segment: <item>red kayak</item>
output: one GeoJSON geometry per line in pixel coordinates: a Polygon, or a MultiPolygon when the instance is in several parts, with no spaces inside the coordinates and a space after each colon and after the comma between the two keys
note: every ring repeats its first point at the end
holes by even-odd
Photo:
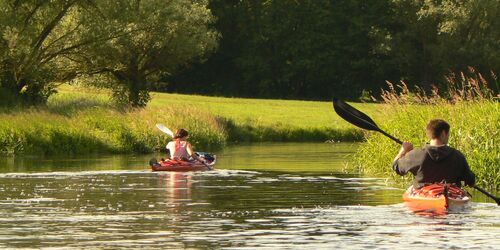
{"type": "Polygon", "coordinates": [[[173,160],[169,159],[165,160],[163,159],[159,162],[155,159],[151,159],[149,163],[153,171],[174,171],[181,172],[196,171],[200,171],[213,170],[216,160],[215,154],[209,160],[206,157],[204,162],[197,161],[193,161],[173,160]]]}
{"type": "Polygon", "coordinates": [[[449,212],[455,212],[462,211],[469,203],[471,199],[467,196],[467,192],[453,184],[434,183],[436,184],[430,184],[418,189],[414,189],[411,187],[403,194],[403,198],[407,207],[415,213],[427,215],[441,215],[446,214],[449,212]]]}

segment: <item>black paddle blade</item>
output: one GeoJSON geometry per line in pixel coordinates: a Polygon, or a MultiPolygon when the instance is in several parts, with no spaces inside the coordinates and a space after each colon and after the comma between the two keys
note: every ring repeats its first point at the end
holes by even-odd
{"type": "Polygon", "coordinates": [[[381,131],[380,129],[372,119],[365,114],[346,103],[336,98],[333,98],[333,106],[336,113],[344,119],[352,124],[356,126],[364,129],[377,131],[381,131]]]}

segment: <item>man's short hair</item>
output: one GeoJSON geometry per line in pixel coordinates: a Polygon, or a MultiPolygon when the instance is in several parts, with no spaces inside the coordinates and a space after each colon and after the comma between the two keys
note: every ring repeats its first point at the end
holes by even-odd
{"type": "Polygon", "coordinates": [[[431,119],[427,125],[426,130],[427,136],[432,139],[434,139],[439,137],[443,131],[447,131],[445,132],[449,134],[450,126],[447,122],[442,119],[431,119]]]}

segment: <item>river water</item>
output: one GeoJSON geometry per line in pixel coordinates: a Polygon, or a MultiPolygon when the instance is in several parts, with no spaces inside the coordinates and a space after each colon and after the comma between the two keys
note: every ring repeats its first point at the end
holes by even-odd
{"type": "Polygon", "coordinates": [[[128,248],[255,249],[301,249],[305,247],[313,249],[373,249],[500,249],[500,211],[498,207],[475,194],[470,208],[460,213],[433,217],[421,216],[409,212],[400,199],[404,189],[392,187],[385,179],[362,176],[350,173],[345,165],[356,146],[352,144],[295,143],[275,144],[233,145],[218,153],[218,162],[216,171],[183,173],[151,172],[145,165],[151,156],[100,156],[68,159],[62,158],[41,159],[37,158],[0,158],[0,248],[59,248],[124,249],[128,248]]]}

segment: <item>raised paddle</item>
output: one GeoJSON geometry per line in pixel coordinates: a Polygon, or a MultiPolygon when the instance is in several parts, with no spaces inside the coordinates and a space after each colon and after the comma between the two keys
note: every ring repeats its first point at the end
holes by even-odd
{"type": "Polygon", "coordinates": [[[159,123],[155,125],[157,126],[156,127],[163,132],[169,135],[173,138],[174,137],[174,133],[164,125],[159,123]]]}
{"type": "MultiPolygon", "coordinates": [[[[174,133],[168,128],[164,125],[160,123],[159,123],[155,125],[159,130],[169,135],[173,138],[174,138],[174,133]]],[[[197,159],[200,162],[204,165],[210,170],[213,170],[213,167],[209,165],[205,162],[201,160],[197,159]]]]}
{"type": "MultiPolygon", "coordinates": [[[[398,143],[398,144],[402,144],[402,141],[380,129],[370,117],[350,105],[339,99],[333,98],[333,106],[336,113],[341,117],[350,123],[358,127],[369,130],[373,131],[377,131],[383,134],[398,143]]],[[[473,187],[477,190],[489,197],[493,199],[500,206],[500,198],[496,197],[480,187],[474,185],[473,187]]]]}
{"type": "Polygon", "coordinates": [[[372,119],[365,114],[346,103],[338,99],[334,98],[333,103],[334,109],[337,114],[344,119],[354,125],[361,128],[373,131],[377,131],[383,134],[398,143],[402,145],[402,141],[395,137],[387,133],[378,127],[372,119]]]}

